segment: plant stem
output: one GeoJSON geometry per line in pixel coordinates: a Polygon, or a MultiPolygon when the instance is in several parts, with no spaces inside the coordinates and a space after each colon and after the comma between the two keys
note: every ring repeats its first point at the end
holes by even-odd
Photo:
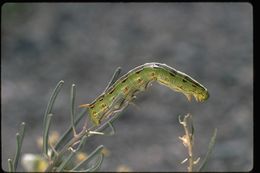
{"type": "Polygon", "coordinates": [[[187,114],[184,118],[182,122],[179,118],[180,125],[181,124],[182,124],[184,128],[185,134],[184,136],[180,138],[182,141],[184,145],[184,146],[188,148],[188,156],[189,154],[188,159],[189,163],[188,168],[188,172],[192,172],[193,170],[194,161],[193,160],[193,146],[192,148],[193,142],[193,136],[192,136],[193,134],[189,132],[189,128],[188,123],[191,122],[191,120],[189,121],[188,117],[189,118],[191,119],[191,115],[189,114],[187,114]]]}
{"type": "Polygon", "coordinates": [[[71,147],[77,142],[83,138],[83,136],[87,135],[87,137],[89,137],[95,134],[89,134],[89,130],[90,132],[93,128],[93,131],[100,130],[108,124],[106,123],[99,126],[93,126],[87,130],[85,129],[87,128],[83,128],[81,132],[72,138],[61,150],[57,156],[50,165],[46,168],[45,172],[49,172],[52,171],[52,170],[60,160],[65,153],[67,152],[69,147],[71,147]]]}
{"type": "Polygon", "coordinates": [[[84,133],[86,133],[83,129],[79,134],[73,137],[63,148],[59,153],[58,155],[53,161],[46,169],[45,172],[50,172],[53,168],[58,163],[62,157],[66,152],[67,150],[68,152],[68,148],[72,146],[73,144],[79,140],[85,135],[87,135],[84,133]]]}

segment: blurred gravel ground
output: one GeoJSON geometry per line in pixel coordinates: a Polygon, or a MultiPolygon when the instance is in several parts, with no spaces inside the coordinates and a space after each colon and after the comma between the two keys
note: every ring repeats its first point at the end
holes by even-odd
{"type": "Polygon", "coordinates": [[[210,99],[204,103],[188,102],[184,96],[160,85],[155,85],[139,96],[136,102],[136,106],[129,106],[115,124],[117,132],[114,137],[97,137],[87,144],[89,150],[101,144],[105,145],[110,152],[109,156],[105,158],[101,171],[115,171],[119,165],[126,165],[133,171],[186,171],[186,165],[179,164],[187,155],[186,150],[177,136],[183,135],[183,130],[178,121],[178,115],[192,113],[195,127],[195,155],[203,157],[214,128],[218,128],[217,142],[207,167],[207,171],[247,171],[253,168],[253,65],[252,5],[245,3],[83,3],[59,3],[15,4],[7,3],[2,6],[1,72],[2,130],[2,168],[7,169],[7,159],[14,154],[15,146],[15,134],[21,121],[25,121],[28,126],[22,153],[40,152],[36,145],[35,139],[41,134],[43,115],[48,100],[52,90],[58,81],[64,80],[65,84],[53,111],[55,115],[52,129],[61,132],[69,125],[69,97],[70,87],[73,82],[77,85],[77,104],[89,103],[103,91],[117,66],[121,66],[124,73],[138,65],[148,62],[158,62],[165,63],[190,75],[207,87],[210,93],[210,99]]]}

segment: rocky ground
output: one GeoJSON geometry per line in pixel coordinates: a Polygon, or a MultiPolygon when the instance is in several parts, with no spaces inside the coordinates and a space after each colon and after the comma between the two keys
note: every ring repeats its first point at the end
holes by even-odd
{"type": "Polygon", "coordinates": [[[121,66],[124,73],[138,65],[148,62],[159,62],[167,64],[190,75],[207,87],[210,93],[210,99],[204,103],[190,102],[183,95],[156,84],[140,95],[135,102],[136,106],[129,106],[115,123],[116,133],[113,137],[96,137],[87,144],[89,151],[102,143],[110,151],[110,155],[105,158],[101,171],[116,171],[120,166],[125,165],[132,171],[185,171],[188,167],[180,162],[187,156],[187,152],[178,137],[183,135],[183,128],[178,122],[178,115],[192,114],[195,128],[195,155],[203,157],[207,150],[208,143],[214,129],[219,129],[216,144],[206,170],[211,171],[247,171],[253,168],[253,51],[252,6],[246,3],[140,3],[106,3],[62,4],[48,3],[30,4],[3,4],[2,9],[2,48],[2,81],[1,87],[2,109],[2,168],[7,169],[7,159],[14,154],[15,146],[15,134],[21,121],[27,122],[27,129],[22,153],[39,153],[36,143],[36,138],[42,134],[42,121],[47,102],[52,90],[58,81],[64,80],[65,84],[53,110],[54,116],[51,130],[57,130],[61,132],[69,126],[69,96],[71,83],[75,83],[77,87],[77,104],[89,103],[103,91],[116,67],[121,66]]]}

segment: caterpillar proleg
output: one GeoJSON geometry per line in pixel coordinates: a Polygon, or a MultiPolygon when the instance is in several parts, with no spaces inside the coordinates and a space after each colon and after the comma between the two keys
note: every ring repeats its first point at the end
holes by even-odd
{"type": "Polygon", "coordinates": [[[80,107],[85,107],[89,108],[88,112],[91,120],[95,125],[100,125],[101,121],[107,118],[112,115],[116,112],[123,110],[135,97],[138,92],[145,91],[150,84],[155,81],[162,85],[166,86],[171,89],[175,91],[183,93],[190,102],[193,96],[196,100],[201,102],[207,100],[209,96],[209,94],[206,88],[198,82],[188,75],[173,68],[165,64],[157,63],[153,62],[144,64],[133,69],[126,74],[121,77],[117,80],[97,98],[93,102],[89,104],[80,105],[80,107]]]}

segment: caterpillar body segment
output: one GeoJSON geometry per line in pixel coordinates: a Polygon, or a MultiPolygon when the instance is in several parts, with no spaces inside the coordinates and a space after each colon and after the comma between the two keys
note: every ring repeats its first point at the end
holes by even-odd
{"type": "Polygon", "coordinates": [[[112,115],[116,112],[123,110],[135,97],[138,92],[146,91],[146,89],[152,82],[157,81],[158,83],[168,87],[172,90],[183,93],[191,102],[192,96],[197,100],[201,102],[207,100],[209,96],[209,94],[206,88],[198,82],[186,74],[179,71],[165,64],[157,63],[147,63],[137,67],[130,71],[126,74],[121,77],[113,84],[103,93],[98,97],[90,104],[84,104],[79,107],[89,107],[89,114],[91,121],[96,125],[100,125],[101,121],[107,118],[112,115]]]}

